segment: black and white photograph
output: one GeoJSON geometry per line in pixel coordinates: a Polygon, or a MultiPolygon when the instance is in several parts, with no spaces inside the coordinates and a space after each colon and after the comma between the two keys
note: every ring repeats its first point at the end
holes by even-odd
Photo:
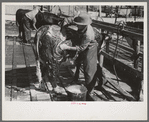
{"type": "Polygon", "coordinates": [[[98,2],[94,3],[88,2],[78,2],[74,3],[64,2],[59,3],[57,2],[48,2],[44,3],[40,2],[10,2],[2,3],[2,57],[3,76],[2,84],[3,118],[6,120],[51,120],[60,120],[75,120],[79,119],[84,120],[147,120],[147,33],[147,2],[142,2],[138,3],[132,2],[110,3],[98,2]]]}

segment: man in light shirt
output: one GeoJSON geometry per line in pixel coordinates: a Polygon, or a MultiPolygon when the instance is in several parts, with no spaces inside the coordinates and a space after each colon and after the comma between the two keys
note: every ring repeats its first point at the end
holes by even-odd
{"type": "MultiPolygon", "coordinates": [[[[81,62],[83,62],[83,67],[85,79],[85,85],[88,90],[88,93],[90,93],[95,85],[96,77],[94,77],[97,70],[97,45],[98,45],[95,39],[95,34],[92,26],[91,25],[92,21],[90,17],[87,13],[81,13],[76,17],[74,19],[74,23],[77,25],[78,29],[78,40],[76,40],[76,46],[74,47],[68,46],[65,44],[63,44],[60,46],[62,50],[72,50],[77,51],[79,52],[79,56],[77,60],[78,64],[77,67],[80,67],[81,62]]],[[[79,76],[77,76],[79,74],[77,72],[80,70],[77,70],[76,73],[77,75],[75,75],[76,81],[77,81],[79,76]]]]}

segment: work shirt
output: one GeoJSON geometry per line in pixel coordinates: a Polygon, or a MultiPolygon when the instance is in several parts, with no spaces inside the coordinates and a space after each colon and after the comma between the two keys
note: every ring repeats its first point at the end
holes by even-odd
{"type": "Polygon", "coordinates": [[[95,74],[97,69],[97,43],[95,39],[95,34],[92,26],[91,25],[87,25],[89,26],[86,26],[86,28],[84,28],[81,32],[78,30],[79,37],[78,40],[76,40],[78,44],[77,43],[77,47],[76,45],[78,52],[79,50],[79,55],[76,61],[76,65],[79,66],[81,62],[82,64],[83,62],[83,66],[85,81],[85,86],[87,87],[88,91],[91,91],[92,87],[91,86],[93,85],[91,85],[95,74]]]}
{"type": "Polygon", "coordinates": [[[30,20],[33,20],[38,12],[39,12],[39,8],[36,8],[31,11],[25,14],[30,20]]]}
{"type": "Polygon", "coordinates": [[[89,25],[81,31],[78,30],[78,34],[79,32],[78,37],[79,35],[78,43],[76,47],[77,47],[78,52],[82,52],[88,48],[92,47],[96,42],[95,37],[94,31],[91,25],[89,25]]]}

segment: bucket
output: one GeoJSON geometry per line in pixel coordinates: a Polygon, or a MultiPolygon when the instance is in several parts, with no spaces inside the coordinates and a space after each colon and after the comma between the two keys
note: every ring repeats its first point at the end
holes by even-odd
{"type": "Polygon", "coordinates": [[[73,85],[66,87],[66,88],[68,96],[68,98],[72,101],[86,101],[87,88],[85,86],[79,85],[73,85]]]}

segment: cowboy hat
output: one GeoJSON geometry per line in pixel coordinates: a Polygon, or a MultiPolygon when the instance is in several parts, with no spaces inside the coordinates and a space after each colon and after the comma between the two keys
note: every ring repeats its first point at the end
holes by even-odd
{"type": "Polygon", "coordinates": [[[92,23],[92,20],[90,16],[88,15],[90,14],[85,13],[81,13],[76,17],[74,19],[74,23],[78,25],[88,25],[92,23]]]}

